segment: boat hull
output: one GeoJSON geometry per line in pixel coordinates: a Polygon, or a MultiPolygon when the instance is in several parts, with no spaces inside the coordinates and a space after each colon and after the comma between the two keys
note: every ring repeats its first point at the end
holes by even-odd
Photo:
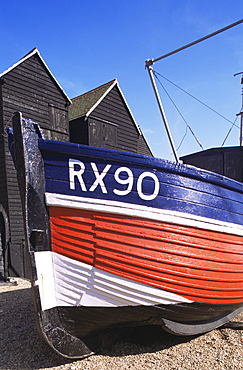
{"type": "Polygon", "coordinates": [[[242,236],[224,233],[188,226],[124,215],[60,207],[49,207],[52,241],[52,249],[56,254],[65,256],[93,267],[98,270],[103,271],[168,292],[178,295],[189,301],[223,304],[242,302],[242,236]]]}
{"type": "Polygon", "coordinates": [[[210,172],[183,165],[135,154],[88,147],[69,143],[53,142],[38,138],[32,122],[22,119],[21,115],[16,115],[13,122],[15,142],[14,153],[23,206],[23,212],[26,223],[26,237],[32,270],[32,281],[36,307],[37,324],[41,335],[57,352],[67,357],[84,357],[98,350],[111,340],[108,332],[131,326],[160,325],[169,332],[180,335],[193,335],[206,332],[222,325],[230,320],[243,309],[243,184],[210,172]]]}

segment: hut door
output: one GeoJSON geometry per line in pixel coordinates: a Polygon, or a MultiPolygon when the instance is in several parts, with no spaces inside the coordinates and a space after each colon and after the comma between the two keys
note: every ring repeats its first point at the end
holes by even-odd
{"type": "Polygon", "coordinates": [[[91,121],[89,125],[89,145],[92,146],[98,147],[102,147],[101,133],[102,131],[101,122],[97,121],[91,121]]]}
{"type": "Polygon", "coordinates": [[[93,120],[89,122],[89,145],[98,147],[105,148],[117,149],[117,125],[106,122],[105,122],[93,120]]]}
{"type": "Polygon", "coordinates": [[[108,123],[104,124],[103,129],[104,147],[113,149],[117,149],[117,125],[111,124],[106,124],[108,123]]]}
{"type": "Polygon", "coordinates": [[[2,213],[0,213],[0,282],[6,280],[6,271],[5,262],[6,264],[5,257],[5,247],[6,235],[5,224],[4,219],[2,213]]]}

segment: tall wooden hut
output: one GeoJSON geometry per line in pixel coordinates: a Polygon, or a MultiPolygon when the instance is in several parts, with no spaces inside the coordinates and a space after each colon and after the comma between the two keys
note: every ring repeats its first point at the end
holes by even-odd
{"type": "Polygon", "coordinates": [[[39,123],[46,138],[56,140],[69,141],[68,106],[72,103],[51,72],[42,58],[38,50],[35,48],[28,54],[6,71],[0,74],[0,129],[1,133],[0,138],[0,227],[1,233],[0,244],[0,280],[4,280],[6,276],[27,276],[28,274],[26,270],[23,244],[24,240],[22,211],[15,169],[11,157],[8,147],[8,142],[6,133],[6,129],[11,126],[11,122],[14,112],[21,111],[25,118],[34,120],[39,123]]]}
{"type": "Polygon", "coordinates": [[[141,130],[137,124],[116,79],[107,83],[86,93],[72,99],[72,104],[69,109],[70,133],[70,141],[73,142],[87,145],[113,149],[137,153],[152,156],[152,153],[141,130]]]}

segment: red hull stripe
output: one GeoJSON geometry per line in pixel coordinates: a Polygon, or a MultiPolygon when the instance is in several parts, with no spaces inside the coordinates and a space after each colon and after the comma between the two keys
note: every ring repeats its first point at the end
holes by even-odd
{"type": "Polygon", "coordinates": [[[121,215],[59,207],[49,207],[52,241],[52,250],[57,253],[93,266],[101,270],[177,294],[194,301],[212,303],[235,303],[243,301],[243,237],[185,226],[179,226],[175,224],[121,215]]]}

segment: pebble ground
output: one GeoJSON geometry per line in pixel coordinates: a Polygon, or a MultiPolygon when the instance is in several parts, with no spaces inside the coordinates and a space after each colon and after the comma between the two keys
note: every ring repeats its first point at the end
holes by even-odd
{"type": "MultiPolygon", "coordinates": [[[[83,360],[71,361],[58,356],[42,342],[37,333],[35,326],[31,293],[29,282],[23,279],[15,279],[17,286],[0,286],[0,370],[85,370],[122,369],[184,370],[188,369],[192,370],[243,370],[243,330],[225,328],[215,330],[209,333],[196,337],[179,337],[170,335],[158,328],[154,329],[148,328],[135,330],[101,354],[91,356],[83,360]]],[[[243,313],[235,319],[243,322],[243,313]]]]}

